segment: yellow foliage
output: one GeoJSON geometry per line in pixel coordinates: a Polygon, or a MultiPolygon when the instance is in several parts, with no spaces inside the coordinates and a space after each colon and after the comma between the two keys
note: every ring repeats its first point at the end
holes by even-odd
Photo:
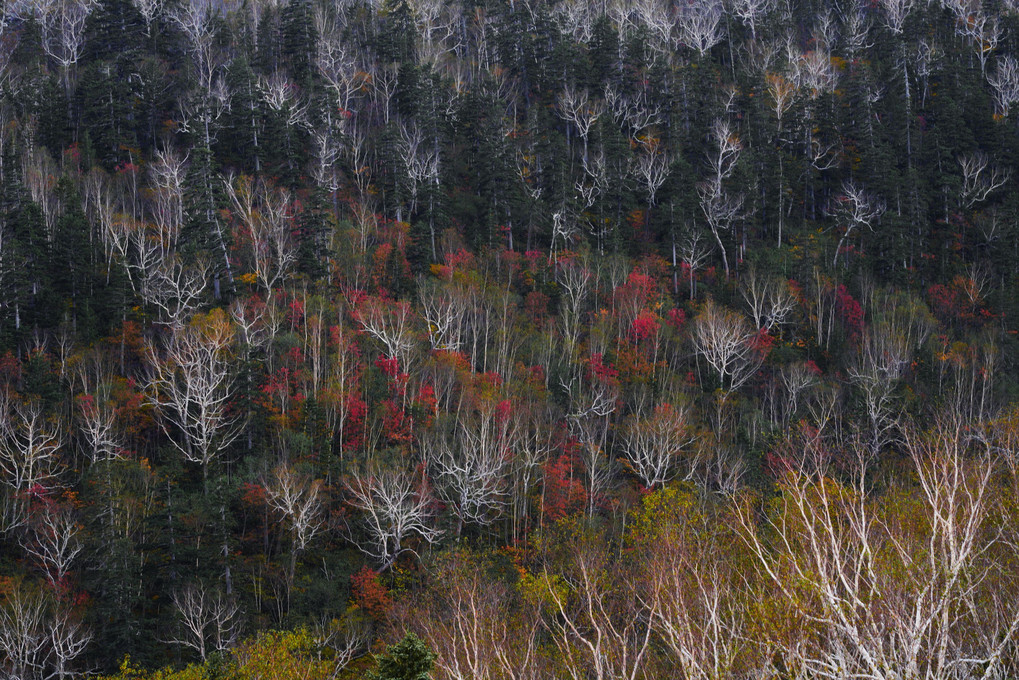
{"type": "Polygon", "coordinates": [[[189,665],[181,670],[174,670],[166,668],[155,671],[146,671],[131,664],[130,656],[126,656],[121,664],[117,674],[110,676],[100,676],[98,680],[211,680],[212,675],[206,666],[189,665]]]}
{"type": "Polygon", "coordinates": [[[236,673],[241,678],[262,678],[276,680],[329,680],[333,677],[334,665],[331,661],[318,659],[316,653],[316,641],[308,630],[303,628],[295,631],[280,632],[274,631],[263,633],[243,644],[232,652],[237,664],[236,673]]]}
{"type": "Polygon", "coordinates": [[[306,628],[293,631],[271,631],[262,633],[246,641],[231,651],[227,665],[216,664],[190,665],[180,670],[165,668],[154,671],[147,671],[132,665],[130,658],[126,656],[116,675],[100,676],[99,680],[211,680],[215,677],[226,680],[331,680],[335,674],[335,663],[328,659],[320,658],[317,640],[306,628]]]}

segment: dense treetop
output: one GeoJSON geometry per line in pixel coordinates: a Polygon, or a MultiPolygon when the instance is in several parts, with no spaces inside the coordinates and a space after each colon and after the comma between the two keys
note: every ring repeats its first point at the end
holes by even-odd
{"type": "Polygon", "coordinates": [[[0,6],[0,673],[21,680],[61,679],[92,671],[132,678],[360,677],[379,678],[963,678],[1016,676],[1019,626],[1019,365],[1019,5],[999,0],[605,0],[8,0],[0,6]]]}

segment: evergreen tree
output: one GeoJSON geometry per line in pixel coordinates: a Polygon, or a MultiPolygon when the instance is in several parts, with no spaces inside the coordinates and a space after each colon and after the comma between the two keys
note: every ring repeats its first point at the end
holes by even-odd
{"type": "Polygon", "coordinates": [[[423,641],[412,633],[407,633],[401,641],[388,647],[386,652],[376,658],[376,667],[368,672],[366,676],[368,680],[430,680],[434,664],[435,654],[429,650],[423,641]]]}

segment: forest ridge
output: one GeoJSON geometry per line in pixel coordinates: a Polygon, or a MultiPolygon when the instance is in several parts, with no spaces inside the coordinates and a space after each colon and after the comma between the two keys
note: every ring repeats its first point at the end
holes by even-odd
{"type": "Polygon", "coordinates": [[[0,0],[0,679],[52,680],[99,674],[112,680],[298,679],[443,680],[1003,679],[1019,677],[1019,303],[1019,4],[1008,1],[831,0],[0,0]]]}

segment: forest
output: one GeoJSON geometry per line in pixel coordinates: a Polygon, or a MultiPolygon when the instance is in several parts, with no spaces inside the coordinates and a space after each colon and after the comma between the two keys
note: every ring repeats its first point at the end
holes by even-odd
{"type": "Polygon", "coordinates": [[[0,0],[0,677],[12,680],[357,680],[965,680],[1019,678],[1019,1],[1000,0],[0,0]]]}

